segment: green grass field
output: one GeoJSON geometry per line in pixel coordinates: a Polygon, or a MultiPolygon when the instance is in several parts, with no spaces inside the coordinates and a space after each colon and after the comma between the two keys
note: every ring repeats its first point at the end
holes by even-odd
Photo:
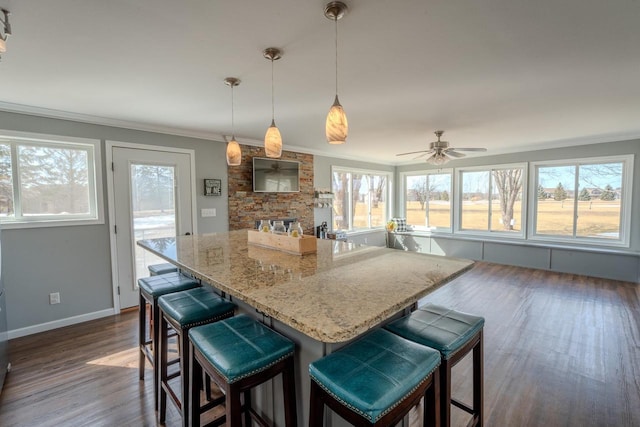
{"type": "MultiPolygon", "coordinates": [[[[578,201],[578,217],[576,235],[583,237],[603,237],[618,238],[621,210],[620,200],[610,201],[578,201]]],[[[574,202],[571,198],[563,201],[547,200],[538,201],[538,215],[537,234],[543,234],[569,236],[573,235],[572,222],[574,202]]],[[[462,229],[487,230],[488,208],[486,201],[464,202],[462,210],[462,229]]],[[[430,205],[429,226],[450,228],[450,206],[447,202],[433,201],[430,205]]],[[[420,209],[420,205],[417,201],[408,203],[406,216],[408,224],[424,226],[426,218],[425,211],[420,209]]],[[[365,204],[358,204],[354,218],[354,228],[367,228],[367,213],[365,204]]],[[[492,231],[498,231],[505,230],[500,223],[500,206],[495,201],[492,205],[492,231]]],[[[374,226],[381,226],[385,224],[381,221],[385,207],[381,202],[371,213],[374,220],[374,226]]],[[[521,232],[522,222],[520,204],[516,204],[514,211],[515,222],[513,228],[513,232],[521,232]]]]}

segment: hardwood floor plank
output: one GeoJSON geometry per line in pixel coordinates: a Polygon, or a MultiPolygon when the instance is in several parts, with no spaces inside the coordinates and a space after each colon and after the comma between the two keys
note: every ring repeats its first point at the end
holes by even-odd
{"type": "MultiPolygon", "coordinates": [[[[640,427],[640,285],[567,274],[484,263],[478,263],[474,269],[426,297],[425,301],[484,316],[486,320],[484,332],[485,368],[485,426],[569,427],[606,426],[640,427]]],[[[139,381],[137,371],[137,312],[128,313],[12,340],[10,346],[12,367],[0,399],[0,425],[4,427],[47,426],[156,426],[150,370],[145,381],[139,381]]],[[[471,401],[471,364],[469,356],[454,368],[453,390],[456,397],[471,401]]],[[[166,426],[180,426],[179,413],[169,403],[166,426]]],[[[453,425],[466,425],[467,415],[454,408],[453,425]]]]}

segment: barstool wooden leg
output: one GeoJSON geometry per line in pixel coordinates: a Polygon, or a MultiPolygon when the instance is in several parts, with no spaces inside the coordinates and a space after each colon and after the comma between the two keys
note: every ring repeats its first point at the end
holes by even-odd
{"type": "Polygon", "coordinates": [[[154,385],[154,390],[155,410],[158,411],[158,391],[159,383],[158,379],[160,353],[158,347],[159,339],[160,335],[159,331],[160,327],[160,319],[159,308],[156,300],[152,305],[152,329],[153,341],[152,345],[154,346],[153,351],[153,367],[154,373],[153,377],[154,385]]]}
{"type": "Polygon", "coordinates": [[[228,394],[226,400],[226,419],[229,426],[241,426],[242,407],[240,398],[241,392],[235,384],[229,384],[227,391],[228,394]]]}
{"type": "Polygon", "coordinates": [[[440,385],[440,376],[439,369],[436,369],[432,374],[432,386],[427,389],[423,401],[423,426],[440,426],[440,409],[439,411],[441,397],[439,383],[440,385]]]}
{"type": "Polygon", "coordinates": [[[200,426],[200,399],[199,399],[203,373],[201,366],[195,359],[193,346],[190,342],[188,352],[190,361],[191,361],[188,375],[190,386],[190,397],[189,402],[182,403],[188,406],[190,414],[191,425],[196,426],[200,426]]]}
{"type": "Polygon", "coordinates": [[[167,394],[166,390],[162,387],[162,383],[167,380],[168,374],[168,369],[167,365],[168,359],[167,355],[168,351],[168,323],[163,319],[160,320],[159,343],[157,340],[156,353],[159,353],[159,362],[158,366],[159,376],[156,406],[159,406],[159,422],[164,423],[166,415],[166,410],[167,394]]]}
{"type": "Polygon", "coordinates": [[[293,356],[286,361],[284,372],[283,370],[282,375],[283,388],[285,411],[285,423],[287,427],[296,427],[297,418],[295,386],[294,361],[293,356]]]}
{"type": "Polygon", "coordinates": [[[441,421],[441,427],[450,427],[451,409],[451,388],[452,366],[450,358],[441,361],[440,376],[440,387],[441,397],[440,401],[441,407],[440,411],[441,421]]]}
{"type": "Polygon", "coordinates": [[[476,426],[483,427],[483,419],[484,415],[483,406],[483,360],[483,331],[480,331],[480,336],[479,343],[473,348],[473,370],[474,374],[473,383],[473,408],[477,419],[476,426]]]}
{"type": "Polygon", "coordinates": [[[144,346],[146,345],[146,301],[140,292],[139,295],[139,344],[140,348],[139,363],[139,379],[144,381],[144,375],[146,358],[144,350],[144,346]]]}
{"type": "MultiPolygon", "coordinates": [[[[181,408],[183,423],[185,427],[189,425],[189,416],[188,405],[190,393],[189,392],[189,381],[187,375],[190,369],[190,361],[188,355],[188,347],[189,343],[188,334],[186,331],[181,331],[177,339],[180,351],[180,369],[182,373],[180,377],[182,393],[181,408]]],[[[195,396],[200,396],[199,390],[195,396]]]]}
{"type": "Polygon", "coordinates": [[[322,427],[324,420],[324,403],[320,397],[320,390],[318,385],[312,380],[310,383],[310,402],[309,423],[309,427],[322,427]]]}
{"type": "Polygon", "coordinates": [[[251,390],[247,390],[243,393],[244,397],[244,407],[246,410],[244,414],[245,420],[245,425],[250,426],[251,426],[251,414],[249,410],[252,406],[251,407],[252,402],[251,395],[251,390]]]}

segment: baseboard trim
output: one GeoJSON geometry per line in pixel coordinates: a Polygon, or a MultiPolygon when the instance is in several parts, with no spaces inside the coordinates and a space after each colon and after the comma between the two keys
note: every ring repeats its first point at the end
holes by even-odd
{"type": "Polygon", "coordinates": [[[97,319],[113,315],[115,314],[114,308],[107,309],[70,317],[17,329],[7,331],[9,340],[37,333],[59,328],[97,319]]]}

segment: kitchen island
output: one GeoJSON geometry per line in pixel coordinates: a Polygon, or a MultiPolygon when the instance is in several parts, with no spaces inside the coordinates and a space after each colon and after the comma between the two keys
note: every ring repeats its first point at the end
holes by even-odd
{"type": "MultiPolygon", "coordinates": [[[[241,311],[249,314],[296,342],[296,360],[299,425],[307,425],[309,389],[308,364],[373,328],[377,327],[415,307],[420,299],[472,267],[472,261],[322,239],[317,240],[317,253],[298,256],[248,243],[247,230],[146,240],[139,241],[138,245],[150,251],[211,286],[218,292],[238,304],[241,311]]],[[[259,393],[255,401],[265,413],[281,425],[281,404],[273,405],[271,391],[278,392],[279,388],[268,385],[269,392],[259,393]]],[[[335,416],[333,426],[342,425],[335,416]]]]}

